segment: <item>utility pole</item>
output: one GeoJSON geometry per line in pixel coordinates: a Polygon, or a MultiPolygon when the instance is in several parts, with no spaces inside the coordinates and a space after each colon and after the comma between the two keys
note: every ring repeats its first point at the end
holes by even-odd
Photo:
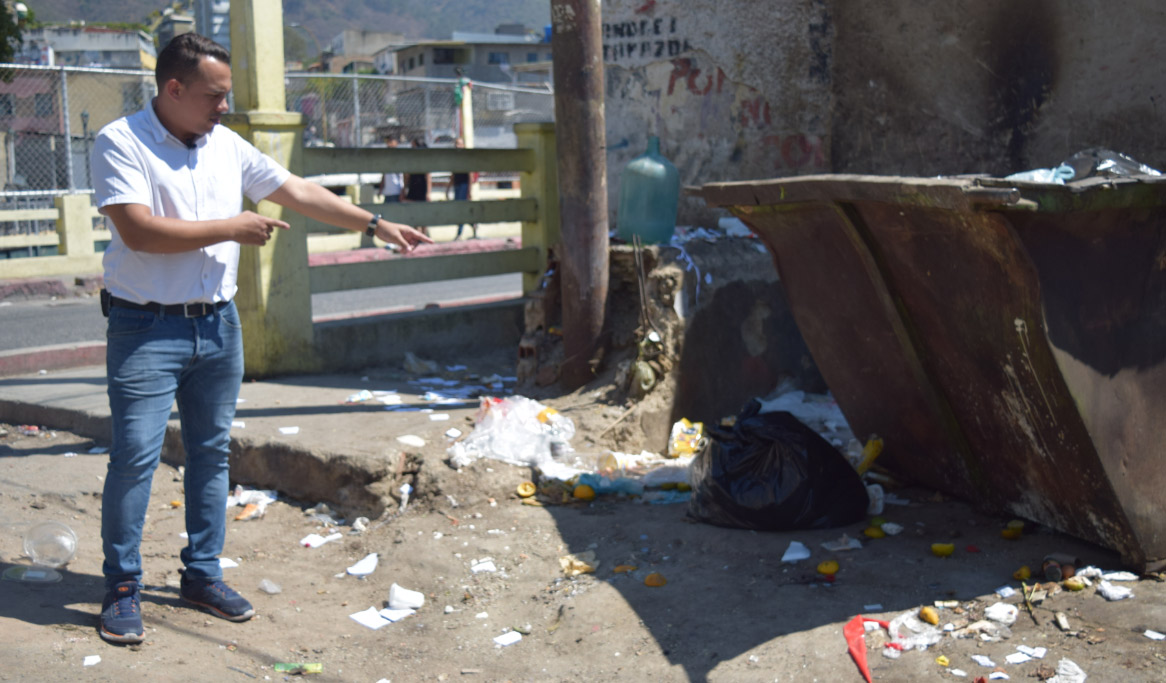
{"type": "Polygon", "coordinates": [[[609,277],[604,95],[604,67],[602,59],[601,0],[551,0],[555,108],[561,223],[561,242],[559,253],[565,358],[561,376],[562,383],[571,390],[585,384],[593,377],[590,363],[599,348],[604,322],[609,277]]]}

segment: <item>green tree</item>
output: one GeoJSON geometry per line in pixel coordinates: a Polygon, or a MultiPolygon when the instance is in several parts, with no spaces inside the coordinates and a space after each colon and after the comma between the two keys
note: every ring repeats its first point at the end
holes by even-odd
{"type": "Polygon", "coordinates": [[[19,17],[8,3],[0,1],[0,63],[12,63],[16,53],[20,48],[22,43],[22,26],[26,20],[31,18],[31,11],[28,17],[19,17]]]}

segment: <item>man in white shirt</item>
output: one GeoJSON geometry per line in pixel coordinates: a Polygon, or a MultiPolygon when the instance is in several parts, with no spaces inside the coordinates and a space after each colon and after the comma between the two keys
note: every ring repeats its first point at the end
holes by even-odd
{"type": "MultiPolygon", "coordinates": [[[[403,173],[384,173],[380,184],[378,190],[383,197],[383,203],[397,203],[402,201],[402,197],[405,189],[403,179],[403,173]]],[[[391,135],[384,138],[387,148],[394,149],[398,147],[398,140],[395,136],[391,135]]]]}
{"type": "Polygon", "coordinates": [[[224,544],[230,429],[243,372],[241,327],[234,302],[240,244],[263,246],[276,229],[288,229],[286,222],[241,209],[243,193],[253,201],[268,199],[317,220],[374,235],[407,251],[429,239],[409,226],[388,222],[287,171],[219,122],[232,84],[228,51],[197,33],[175,37],[157,57],[158,96],[142,111],[109,124],[97,135],[91,159],[98,207],[112,225],[112,240],[104,256],[105,275],[104,310],[108,312],[107,371],[113,438],[103,498],[102,529],[106,590],[98,633],[109,642],[136,643],[144,640],[139,595],[142,570],[139,548],[149,497],[171,408],[177,400],[186,457],[185,485],[188,544],[181,553],[184,568],[180,591],[184,600],[230,621],[245,621],[255,613],[251,605],[223,582],[218,557],[224,544]]]}

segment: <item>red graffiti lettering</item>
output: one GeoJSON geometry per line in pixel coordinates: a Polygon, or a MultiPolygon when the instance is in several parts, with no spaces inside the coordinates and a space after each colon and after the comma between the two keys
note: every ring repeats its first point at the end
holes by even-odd
{"type": "Polygon", "coordinates": [[[803,134],[797,134],[786,138],[781,147],[782,158],[790,168],[799,168],[805,166],[811,159],[813,152],[810,143],[803,134]]]}
{"type": "Polygon", "coordinates": [[[827,167],[822,141],[818,136],[798,134],[788,136],[768,135],[762,137],[762,144],[773,157],[774,168],[778,170],[795,170],[808,167],[821,169],[827,167]]]}
{"type": "Polygon", "coordinates": [[[677,81],[687,76],[691,70],[691,59],[686,58],[672,59],[673,69],[670,75],[668,88],[667,91],[668,95],[672,95],[677,81]]]}

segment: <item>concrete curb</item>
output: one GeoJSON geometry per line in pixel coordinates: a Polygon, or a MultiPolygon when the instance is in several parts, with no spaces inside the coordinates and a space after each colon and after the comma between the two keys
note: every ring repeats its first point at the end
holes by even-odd
{"type": "MultiPolygon", "coordinates": [[[[387,484],[377,484],[394,473],[388,462],[369,462],[365,459],[300,448],[289,444],[247,437],[232,436],[230,444],[230,466],[232,482],[263,489],[274,489],[294,499],[309,502],[325,502],[346,516],[364,516],[375,519],[383,513],[390,502],[387,484]]],[[[0,399],[0,421],[16,425],[27,424],[65,431],[108,444],[111,440],[111,417],[90,411],[4,399],[0,399]]],[[[161,452],[162,461],[174,466],[185,464],[185,452],[178,420],[170,420],[161,452]]]]}
{"type": "Polygon", "coordinates": [[[92,365],[103,365],[105,361],[106,342],[81,342],[67,344],[53,345],[0,352],[0,377],[35,373],[41,370],[58,369],[92,365]]]}

